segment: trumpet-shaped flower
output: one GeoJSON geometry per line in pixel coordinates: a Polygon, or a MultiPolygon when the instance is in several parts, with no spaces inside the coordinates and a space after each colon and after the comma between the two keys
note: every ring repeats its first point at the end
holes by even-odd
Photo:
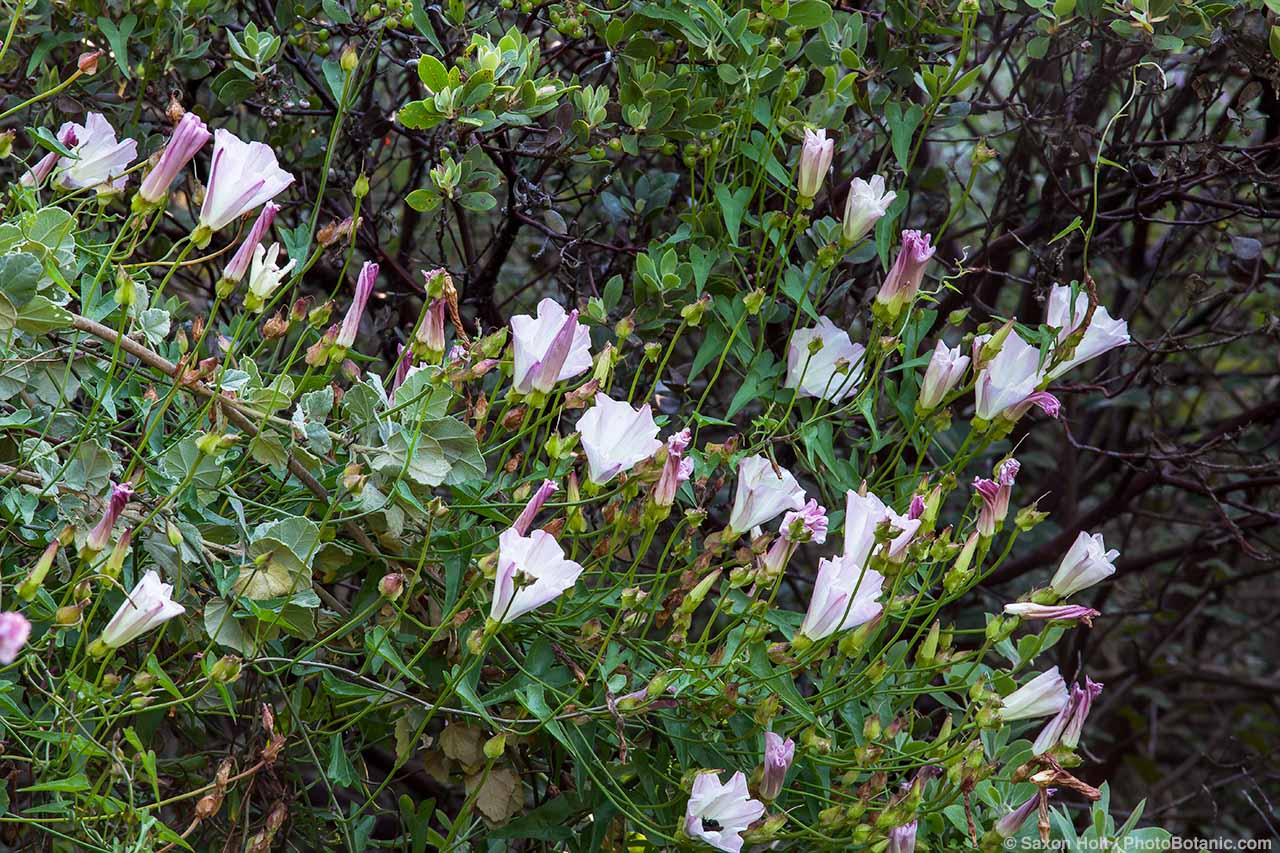
{"type": "Polygon", "coordinates": [[[253,225],[231,260],[224,269],[219,281],[219,291],[224,297],[229,294],[249,270],[261,242],[268,232],[280,207],[269,201],[263,207],[253,225]]]}
{"type": "Polygon", "coordinates": [[[901,515],[892,510],[874,493],[861,494],[850,489],[846,496],[846,505],[844,543],[844,556],[851,559],[858,566],[865,565],[875,546],[877,528],[887,520],[898,532],[889,543],[888,558],[898,561],[904,558],[906,550],[917,534],[922,523],[918,515],[913,518],[910,512],[906,515],[901,515]]]}
{"type": "Polygon", "coordinates": [[[882,218],[896,197],[896,193],[892,191],[886,192],[884,177],[875,174],[868,183],[859,177],[852,180],[847,198],[842,225],[842,240],[846,246],[852,246],[868,233],[878,220],[882,218]]]}
{"type": "Polygon", "coordinates": [[[229,131],[220,128],[214,131],[214,148],[208,182],[198,224],[208,232],[216,231],[275,197],[293,182],[293,175],[279,167],[275,153],[269,146],[259,142],[244,142],[229,131]]]}
{"type": "Polygon", "coordinates": [[[1093,701],[1102,691],[1103,685],[1086,677],[1086,686],[1072,684],[1067,701],[1053,719],[1042,729],[1033,745],[1034,754],[1041,755],[1060,743],[1073,750],[1078,744],[1079,737],[1093,701]]]}
{"type": "Polygon", "coordinates": [[[246,309],[260,313],[287,276],[296,264],[296,259],[291,259],[281,267],[276,263],[281,249],[280,243],[273,243],[269,249],[265,249],[261,244],[254,246],[248,291],[245,301],[246,309]]]}
{"type": "Polygon", "coordinates": [[[742,833],[765,813],[765,805],[750,797],[746,777],[741,771],[736,772],[727,783],[721,783],[715,771],[702,771],[695,779],[687,806],[684,829],[689,836],[700,839],[713,847],[726,853],[740,853],[744,843],[742,833]]]}
{"type": "Polygon", "coordinates": [[[785,739],[773,732],[766,732],[763,765],[763,772],[759,788],[760,795],[766,800],[772,801],[778,797],[782,790],[788,772],[794,758],[795,742],[789,738],[785,739]]]}
{"type": "Polygon", "coordinates": [[[937,250],[930,245],[931,236],[915,230],[903,230],[902,235],[902,245],[898,255],[876,296],[876,302],[886,308],[890,317],[896,318],[905,306],[914,300],[921,284],[926,266],[937,250]]]}
{"type": "Polygon", "coordinates": [[[814,328],[797,330],[792,337],[788,353],[788,367],[784,385],[788,388],[795,388],[800,397],[815,397],[838,403],[854,392],[859,381],[865,348],[852,342],[848,332],[834,325],[831,320],[823,315],[814,328]]]}
{"type": "Polygon", "coordinates": [[[546,479],[541,483],[519,515],[513,525],[513,529],[521,536],[526,535],[537,514],[545,503],[558,489],[558,485],[554,480],[546,479]]]}
{"type": "Polygon", "coordinates": [[[445,335],[445,314],[448,302],[443,298],[435,298],[429,303],[425,310],[421,321],[416,332],[416,340],[424,354],[433,361],[437,361],[444,353],[446,344],[445,335]]]}
{"type": "MultiPolygon", "coordinates": [[[[1015,333],[1010,333],[999,351],[979,373],[975,388],[976,415],[988,421],[1000,416],[1015,422],[1033,405],[1037,405],[1052,417],[1057,417],[1060,405],[1054,395],[1036,390],[1044,379],[1040,363],[1040,351],[1028,344],[1015,333]]],[[[975,351],[979,350],[985,341],[985,336],[974,341],[975,351]]]]}
{"type": "Polygon", "coordinates": [[[923,410],[928,411],[938,407],[959,381],[970,363],[970,357],[963,354],[961,347],[950,348],[942,341],[938,341],[935,347],[921,383],[918,399],[918,406],[923,410]]]}
{"type": "Polygon", "coordinates": [[[1061,710],[1068,700],[1068,690],[1057,666],[1040,674],[1002,699],[1000,717],[1007,722],[1056,714],[1061,710]]]}
{"type": "MultiPolygon", "coordinates": [[[[1036,812],[1039,806],[1041,795],[1037,793],[1008,814],[998,820],[993,828],[993,832],[1001,839],[1007,839],[1015,836],[1032,813],[1036,812]]],[[[1055,789],[1045,789],[1045,796],[1051,796],[1055,793],[1055,789]]]]}
{"type": "MultiPolygon", "coordinates": [[[[1131,340],[1126,321],[1111,317],[1105,306],[1098,305],[1088,327],[1077,344],[1071,357],[1054,366],[1047,375],[1051,379],[1056,378],[1076,366],[1099,356],[1113,349],[1127,345],[1131,340]]],[[[1046,314],[1046,324],[1058,329],[1057,341],[1060,346],[1079,330],[1088,312],[1088,296],[1082,292],[1078,292],[1073,306],[1069,287],[1054,284],[1049,296],[1046,314]]]]}
{"type": "Polygon", "coordinates": [[[800,198],[805,201],[811,201],[819,192],[830,167],[834,151],[834,140],[827,139],[825,129],[806,129],[800,157],[797,191],[800,198]]]}
{"type": "MultiPolygon", "coordinates": [[[[58,164],[62,156],[55,152],[48,152],[35,165],[21,176],[19,183],[23,186],[30,187],[44,181],[58,164]]],[[[59,129],[56,138],[65,148],[71,149],[75,147],[77,142],[76,129],[80,126],[70,122],[65,122],[59,129]]]]}
{"type": "Polygon", "coordinates": [[[1099,610],[1079,605],[1043,605],[1030,602],[1013,602],[1005,605],[1004,612],[1022,619],[1036,619],[1050,621],[1077,621],[1092,627],[1092,619],[1100,615],[1099,610]]]}
{"type": "Polygon", "coordinates": [[[112,649],[119,648],[171,619],[184,613],[186,608],[172,600],[172,586],[161,582],[159,575],[154,571],[147,571],[126,598],[103,632],[100,639],[105,646],[112,649]]]}
{"type": "Polygon", "coordinates": [[[363,265],[357,281],[356,292],[345,316],[335,342],[336,346],[344,350],[353,347],[362,318],[379,272],[379,264],[367,260],[363,265]]]}
{"type": "Polygon", "coordinates": [[[615,401],[601,391],[595,395],[595,404],[583,414],[577,425],[588,460],[590,480],[598,485],[603,485],[622,472],[628,471],[638,463],[652,456],[663,445],[657,438],[659,429],[653,419],[651,407],[646,404],[635,410],[626,401],[615,401]]]}
{"type": "Polygon", "coordinates": [[[577,309],[567,312],[552,299],[543,299],[538,304],[536,317],[528,315],[517,315],[510,320],[513,336],[513,378],[515,390],[526,395],[532,391],[549,392],[557,382],[572,378],[591,368],[590,337],[588,328],[579,322],[577,309]]]}
{"type": "Polygon", "coordinates": [[[884,577],[874,570],[866,569],[847,555],[821,559],[807,613],[798,633],[812,640],[819,640],[838,632],[859,626],[869,621],[879,614],[882,608],[878,601],[883,589],[884,577]]]}
{"type": "Polygon", "coordinates": [[[912,821],[891,829],[888,834],[888,845],[884,853],[913,853],[916,848],[916,838],[918,831],[918,821],[912,821]]]}
{"type": "Polygon", "coordinates": [[[1082,531],[1078,536],[1062,560],[1050,583],[1051,589],[1064,599],[1077,592],[1094,585],[1111,576],[1115,571],[1114,560],[1120,555],[1116,549],[1107,550],[1101,534],[1092,534],[1082,531]]]}
{"type": "Polygon", "coordinates": [[[1005,459],[999,466],[994,479],[974,478],[973,485],[982,502],[977,523],[977,529],[981,536],[992,537],[1007,515],[1012,486],[1020,467],[1016,459],[1005,459]]]}
{"type": "Polygon", "coordinates": [[[182,117],[172,131],[169,141],[155,165],[142,181],[137,195],[150,204],[157,205],[164,201],[175,178],[212,136],[204,122],[195,113],[187,112],[182,117]]]}
{"type": "Polygon", "coordinates": [[[59,161],[57,183],[72,189],[94,187],[115,182],[136,158],[137,148],[136,140],[128,139],[118,142],[115,130],[100,113],[89,113],[83,125],[71,124],[76,145],[70,149],[75,158],[62,157],[59,161]]]}
{"type": "Polygon", "coordinates": [[[828,521],[825,508],[819,505],[816,500],[811,499],[798,511],[792,511],[785,514],[777,537],[760,560],[761,565],[767,576],[775,577],[781,574],[799,544],[807,542],[824,543],[828,532],[828,521]]]}
{"type": "Polygon", "coordinates": [[[117,485],[112,485],[111,491],[107,506],[101,519],[89,533],[85,545],[86,549],[95,553],[105,550],[111,541],[111,534],[115,524],[134,493],[131,485],[127,482],[117,485]]]}
{"type": "Polygon", "coordinates": [[[805,492],[786,468],[777,467],[764,456],[757,455],[743,459],[739,464],[735,499],[728,526],[733,533],[742,534],[771,520],[787,510],[799,510],[804,506],[805,492]]]}
{"type": "Polygon", "coordinates": [[[497,573],[490,617],[501,623],[509,623],[520,616],[554,600],[575,584],[584,569],[581,565],[565,558],[563,551],[553,535],[544,530],[534,530],[526,537],[513,527],[500,534],[497,573]]]}
{"type": "Polygon", "coordinates": [[[685,429],[669,437],[667,441],[667,455],[662,470],[651,494],[656,506],[667,507],[672,505],[680,485],[689,479],[693,471],[693,460],[684,457],[684,452],[688,447],[691,440],[691,430],[685,429]]]}

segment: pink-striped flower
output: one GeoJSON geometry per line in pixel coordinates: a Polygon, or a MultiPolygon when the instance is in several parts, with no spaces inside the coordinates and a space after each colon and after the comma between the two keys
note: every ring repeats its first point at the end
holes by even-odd
{"type": "Polygon", "coordinates": [[[982,502],[977,523],[977,529],[980,535],[987,537],[993,536],[1007,515],[1012,486],[1021,464],[1015,459],[1010,458],[1003,461],[997,469],[994,479],[974,478],[973,487],[980,497],[982,502]]]}
{"type": "Polygon", "coordinates": [[[513,527],[500,534],[497,574],[490,618],[505,624],[554,600],[574,585],[583,570],[581,565],[564,557],[564,553],[553,535],[544,530],[534,530],[526,537],[513,527]]]}
{"type": "Polygon", "coordinates": [[[225,267],[219,281],[219,287],[228,295],[233,286],[241,281],[250,267],[256,249],[268,232],[281,207],[271,202],[266,202],[250,230],[229,263],[225,267]]]}
{"type": "Polygon", "coordinates": [[[962,347],[948,348],[943,341],[938,340],[922,380],[917,403],[922,410],[927,411],[937,408],[960,380],[970,362],[970,357],[963,354],[962,347]]]}
{"type": "Polygon", "coordinates": [[[5,612],[0,614],[0,665],[7,665],[12,664],[28,641],[31,631],[31,623],[19,612],[5,612]]]}
{"type": "Polygon", "coordinates": [[[894,263],[876,296],[876,302],[885,308],[891,318],[896,318],[905,306],[914,300],[921,284],[926,266],[935,254],[936,249],[930,245],[931,236],[915,230],[903,230],[902,235],[902,246],[894,263]]]}
{"type": "Polygon", "coordinates": [[[884,853],[913,853],[916,848],[916,839],[918,831],[918,821],[912,821],[891,829],[888,834],[888,844],[884,853]]]}
{"type": "Polygon", "coordinates": [[[194,112],[186,112],[173,129],[169,141],[154,167],[142,181],[138,194],[143,200],[153,205],[159,204],[166,199],[170,186],[179,173],[212,136],[204,122],[194,112]]]}
{"type": "Polygon", "coordinates": [[[1057,714],[1068,701],[1068,690],[1057,666],[1040,674],[1002,699],[999,713],[1001,718],[1007,722],[1057,714]]]}
{"type": "Polygon", "coordinates": [[[74,189],[96,187],[115,182],[136,158],[137,145],[135,140],[129,139],[118,141],[115,130],[101,113],[88,113],[84,126],[72,124],[76,145],[70,149],[75,158],[61,157],[58,166],[59,171],[56,180],[62,186],[74,189]]]}
{"type": "Polygon", "coordinates": [[[351,348],[354,344],[366,306],[371,294],[379,272],[379,264],[367,260],[363,265],[359,275],[353,300],[345,316],[335,342],[336,346],[344,350],[351,348]]]}
{"type": "MultiPolygon", "coordinates": [[[[1056,378],[1074,367],[1099,356],[1113,349],[1127,345],[1131,340],[1126,321],[1111,317],[1105,306],[1098,304],[1087,328],[1076,346],[1072,356],[1053,367],[1048,374],[1050,379],[1056,378]]],[[[1070,296],[1071,288],[1055,284],[1051,289],[1046,312],[1046,324],[1058,329],[1057,342],[1060,346],[1080,329],[1088,310],[1088,295],[1078,291],[1073,305],[1070,296]]]]}
{"type": "Polygon", "coordinates": [[[604,485],[620,473],[628,471],[640,462],[653,456],[663,445],[657,438],[659,429],[653,418],[651,406],[647,403],[639,408],[632,408],[626,401],[614,400],[602,392],[597,392],[593,406],[584,413],[578,422],[577,427],[588,462],[590,480],[597,485],[604,485]]]}
{"type": "Polygon", "coordinates": [[[684,452],[688,447],[691,440],[691,430],[685,429],[669,437],[667,441],[667,455],[661,474],[653,489],[652,495],[655,505],[666,508],[673,504],[680,485],[689,479],[693,471],[693,460],[684,457],[684,452]]]}
{"type": "Polygon", "coordinates": [[[877,528],[887,520],[891,527],[899,531],[889,542],[888,557],[897,563],[905,559],[907,549],[918,533],[922,523],[919,516],[901,515],[890,508],[874,493],[861,494],[850,489],[846,495],[846,505],[844,539],[844,555],[860,566],[865,565],[875,548],[877,528]]]}
{"type": "MultiPolygon", "coordinates": [[[[1016,835],[1031,814],[1037,811],[1039,806],[1041,795],[1037,793],[1008,814],[998,820],[994,826],[993,831],[1000,839],[1009,839],[1016,835]]],[[[1056,789],[1045,789],[1045,796],[1051,796],[1055,793],[1056,789]]]]}
{"type": "Polygon", "coordinates": [[[785,739],[773,732],[766,732],[762,779],[759,788],[760,797],[768,801],[776,799],[782,791],[787,774],[794,758],[795,742],[789,738],[785,739]]]}
{"type": "Polygon", "coordinates": [[[415,338],[422,354],[433,362],[438,361],[445,351],[445,313],[447,306],[445,298],[436,298],[428,304],[417,330],[415,338]]]}
{"type": "Polygon", "coordinates": [[[1077,621],[1092,627],[1092,619],[1102,614],[1095,609],[1078,605],[1043,605],[1030,602],[1014,602],[1005,605],[1004,612],[1024,619],[1033,619],[1051,621],[1077,621]]]}
{"type": "Polygon", "coordinates": [[[86,549],[95,553],[103,551],[111,542],[111,534],[116,522],[134,494],[131,484],[127,482],[112,486],[108,504],[100,521],[90,532],[86,540],[86,549]]]}
{"type": "Polygon", "coordinates": [[[588,328],[579,322],[577,309],[567,312],[552,299],[542,299],[537,306],[537,316],[518,315],[511,318],[513,341],[513,378],[515,390],[522,394],[538,391],[546,393],[552,390],[557,382],[576,376],[591,368],[590,337],[588,328]]]}
{"type": "Polygon", "coordinates": [[[742,835],[765,811],[764,803],[751,798],[745,774],[738,770],[727,783],[721,783],[715,771],[702,771],[695,779],[687,806],[684,827],[686,833],[725,853],[740,853],[744,843],[742,835]]]}
{"type": "Polygon", "coordinates": [[[541,483],[519,515],[512,526],[521,536],[526,535],[537,514],[545,503],[559,488],[555,480],[547,479],[541,483]]]}
{"type": "Polygon", "coordinates": [[[1101,534],[1090,534],[1082,530],[1061,562],[1050,583],[1052,590],[1063,599],[1074,593],[1094,585],[1111,576],[1116,570],[1114,562],[1119,555],[1118,550],[1106,548],[1101,534]]]}
{"type": "Polygon", "coordinates": [[[837,632],[860,626],[874,618],[881,612],[882,607],[878,600],[883,590],[884,577],[873,569],[866,569],[848,555],[820,559],[811,599],[799,633],[810,640],[819,640],[837,632]]]}
{"type": "Polygon", "coordinates": [[[214,147],[209,177],[198,225],[208,233],[219,230],[237,218],[255,209],[276,196],[293,182],[293,175],[279,167],[275,153],[270,146],[256,141],[246,143],[227,130],[220,128],[214,131],[214,147]]]}
{"type": "Polygon", "coordinates": [[[1055,717],[1042,729],[1033,745],[1033,754],[1040,755],[1052,749],[1060,743],[1069,749],[1074,749],[1078,744],[1079,738],[1093,701],[1102,693],[1103,685],[1086,677],[1086,683],[1083,687],[1077,684],[1073,684],[1067,701],[1055,717]]]}
{"type": "Polygon", "coordinates": [[[393,390],[401,386],[408,377],[413,366],[412,349],[404,346],[403,344],[398,344],[396,367],[392,387],[393,390]]]}
{"type": "MultiPolygon", "coordinates": [[[[55,152],[48,152],[34,166],[22,175],[19,182],[23,186],[29,187],[43,182],[57,165],[61,155],[55,152]]],[[[80,126],[70,122],[66,122],[59,129],[56,138],[65,148],[73,149],[77,143],[76,128],[80,126]]]]}
{"type": "Polygon", "coordinates": [[[845,246],[851,247],[864,237],[885,214],[896,197],[896,193],[892,191],[885,192],[885,180],[881,175],[874,175],[869,182],[859,178],[853,178],[846,201],[842,226],[842,241],[845,246]]]}
{"type": "Polygon", "coordinates": [[[800,157],[797,191],[800,199],[806,202],[815,198],[821,188],[831,164],[834,151],[834,140],[827,139],[825,129],[806,129],[800,157]]]}
{"type": "MultiPolygon", "coordinates": [[[[1053,418],[1059,413],[1059,401],[1051,393],[1036,390],[1046,378],[1042,372],[1040,351],[1026,342],[1014,332],[1009,334],[999,351],[979,373],[975,388],[976,415],[987,421],[1000,417],[1016,422],[1035,404],[1053,418]]],[[[981,336],[974,341],[975,351],[979,350],[989,337],[981,336]]]]}
{"type": "Polygon", "coordinates": [[[828,521],[825,508],[819,505],[816,500],[811,499],[799,510],[785,513],[777,537],[761,559],[761,565],[767,575],[774,578],[782,573],[799,544],[809,542],[821,544],[825,542],[828,530],[828,521]]]}
{"type": "Polygon", "coordinates": [[[161,582],[159,575],[154,571],[148,571],[128,595],[101,635],[100,642],[110,649],[119,648],[173,618],[184,613],[186,608],[172,600],[172,586],[161,582]]]}

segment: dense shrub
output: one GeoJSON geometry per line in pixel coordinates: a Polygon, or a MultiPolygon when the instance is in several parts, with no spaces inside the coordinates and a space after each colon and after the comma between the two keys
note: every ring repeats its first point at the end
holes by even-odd
{"type": "Polygon", "coordinates": [[[622,4],[224,3],[9,3],[2,31],[0,329],[4,329],[0,658],[8,843],[57,849],[738,849],[744,842],[797,850],[999,849],[1006,837],[1159,842],[1170,831],[1248,835],[1270,825],[1275,570],[1276,174],[1280,167],[1280,11],[1257,3],[849,4],[802,0],[724,6],[693,0],[622,4]],[[1222,808],[1185,807],[1206,786],[1222,808]]]}

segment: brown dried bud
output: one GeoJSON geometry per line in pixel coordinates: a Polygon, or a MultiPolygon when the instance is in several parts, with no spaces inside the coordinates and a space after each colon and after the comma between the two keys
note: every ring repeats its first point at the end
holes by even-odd
{"type": "Polygon", "coordinates": [[[282,312],[279,311],[263,324],[262,331],[263,338],[268,340],[277,339],[283,337],[289,331],[289,321],[284,316],[282,312]]]}
{"type": "Polygon", "coordinates": [[[290,314],[290,322],[301,322],[307,318],[313,300],[311,296],[303,296],[294,301],[290,314]]]}
{"type": "Polygon", "coordinates": [[[208,819],[215,815],[219,810],[221,806],[223,798],[223,794],[216,790],[201,798],[197,803],[194,814],[193,819],[198,822],[208,819]]]}
{"type": "Polygon", "coordinates": [[[178,99],[179,92],[175,90],[170,93],[170,98],[166,110],[166,119],[173,125],[177,125],[186,112],[178,99]]]}
{"type": "Polygon", "coordinates": [[[80,72],[87,76],[92,76],[96,74],[98,69],[98,62],[103,52],[101,49],[82,53],[78,58],[77,65],[80,72]]]}
{"type": "Polygon", "coordinates": [[[317,233],[317,241],[326,248],[340,241],[345,241],[355,228],[356,224],[350,216],[340,221],[332,221],[323,226],[317,233]]]}
{"type": "Polygon", "coordinates": [[[519,427],[526,413],[526,408],[522,406],[518,406],[511,409],[504,417],[501,422],[504,429],[512,430],[519,427]]]}
{"type": "Polygon", "coordinates": [[[600,382],[593,378],[579,387],[568,392],[565,397],[564,409],[581,409],[586,407],[594,398],[600,387],[600,382]]]}

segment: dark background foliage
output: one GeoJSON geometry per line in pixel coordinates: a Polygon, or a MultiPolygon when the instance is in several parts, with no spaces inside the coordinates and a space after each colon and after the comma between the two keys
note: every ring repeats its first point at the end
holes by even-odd
{"type": "MultiPolygon", "coordinates": [[[[117,125],[159,136],[170,101],[212,117],[236,117],[274,145],[299,179],[282,215],[295,245],[307,245],[312,199],[322,198],[319,224],[353,215],[351,190],[361,173],[372,181],[358,224],[358,251],[384,266],[368,336],[388,361],[421,310],[422,269],[446,267],[457,282],[467,322],[490,330],[546,293],[580,305],[599,323],[635,318],[626,356],[642,371],[643,344],[696,289],[718,295],[749,291],[757,270],[733,257],[700,257],[728,227],[704,176],[753,158],[733,70],[770,51],[786,60],[774,87],[779,157],[790,156],[803,123],[825,125],[839,142],[832,175],[813,212],[838,218],[850,178],[885,173],[904,199],[893,222],[942,234],[939,256],[955,287],[939,295],[939,316],[963,309],[966,332],[993,317],[1040,318],[1048,285],[1091,275],[1112,314],[1129,320],[1135,343],[1054,386],[1064,404],[1060,421],[1026,420],[1011,438],[1025,464],[1017,495],[1053,513],[1002,568],[989,592],[992,606],[1045,579],[1079,530],[1099,530],[1121,553],[1115,582],[1090,593],[1104,617],[1054,650],[1066,675],[1086,670],[1107,688],[1091,722],[1089,782],[1111,781],[1115,803],[1149,799],[1144,819],[1179,834],[1277,835],[1278,593],[1280,518],[1280,300],[1280,62],[1269,44],[1277,11],[1250,3],[984,3],[963,70],[978,69],[963,98],[945,104],[923,134],[902,136],[903,116],[929,105],[916,72],[961,50],[958,18],[940,4],[814,4],[811,21],[791,5],[753,54],[738,40],[718,39],[705,14],[681,14],[680,2],[634,2],[605,13],[583,4],[356,6],[333,3],[40,3],[20,7],[23,39],[12,43],[0,71],[5,107],[51,84],[53,70],[71,67],[87,36],[117,49],[95,78],[43,106],[29,123],[49,125],[105,108],[117,125]],[[394,118],[401,105],[427,96],[416,65],[420,53],[456,63],[479,30],[499,35],[511,26],[542,43],[526,74],[604,88],[606,108],[596,120],[570,96],[517,120],[412,128],[394,118]],[[287,36],[264,67],[238,69],[227,36],[253,23],[287,36]],[[326,72],[347,44],[361,55],[358,88],[329,148],[339,97],[326,72]],[[407,203],[449,157],[463,164],[471,195],[407,203]],[[654,283],[643,271],[655,267],[676,281],[654,283]],[[995,157],[973,159],[980,144],[995,157]],[[851,68],[856,82],[835,84],[851,68]]],[[[850,318],[863,311],[884,272],[880,259],[865,255],[842,259],[822,311],[850,318]]],[[[671,363],[673,396],[698,399],[710,378],[694,340],[671,363]]],[[[750,366],[730,363],[706,410],[726,411],[753,380],[750,366]]],[[[343,258],[326,256],[307,281],[319,294],[336,290],[343,258]]],[[[740,227],[759,229],[782,201],[766,191],[740,227]]],[[[196,305],[211,296],[213,279],[178,275],[196,305]]],[[[421,772],[402,783],[441,794],[421,772]]],[[[180,217],[161,225],[177,237],[189,227],[180,217]]],[[[746,399],[737,420],[746,424],[755,410],[746,399]]]]}

